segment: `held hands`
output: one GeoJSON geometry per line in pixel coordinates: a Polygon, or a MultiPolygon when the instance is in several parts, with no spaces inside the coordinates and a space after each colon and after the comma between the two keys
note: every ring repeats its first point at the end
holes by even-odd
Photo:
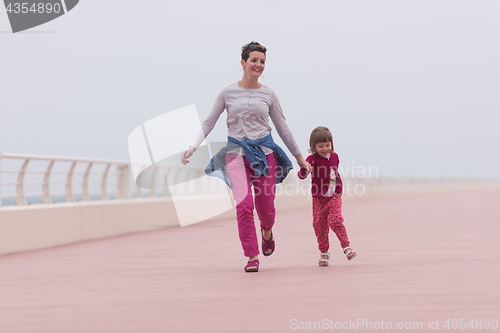
{"type": "Polygon", "coordinates": [[[188,162],[189,164],[188,158],[190,158],[194,153],[196,149],[195,147],[190,146],[189,149],[184,152],[181,156],[181,161],[185,166],[188,162]]]}
{"type": "Polygon", "coordinates": [[[306,170],[306,177],[310,174],[312,170],[312,166],[303,158],[302,154],[295,155],[297,163],[301,168],[305,168],[306,170]]]}

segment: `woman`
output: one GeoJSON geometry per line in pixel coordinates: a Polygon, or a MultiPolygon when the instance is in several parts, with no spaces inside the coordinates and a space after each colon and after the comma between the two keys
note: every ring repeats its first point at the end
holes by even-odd
{"type": "Polygon", "coordinates": [[[202,124],[202,129],[181,158],[183,164],[189,163],[188,158],[192,156],[196,149],[210,132],[224,110],[227,110],[228,145],[214,157],[206,171],[208,173],[220,171],[224,174],[223,178],[231,188],[236,205],[239,235],[245,256],[249,258],[245,268],[245,272],[257,272],[259,267],[258,244],[253,216],[254,205],[251,186],[254,186],[255,196],[255,206],[260,220],[262,235],[262,251],[265,257],[270,255],[276,250],[272,229],[275,219],[274,197],[276,183],[280,183],[291,168],[291,164],[286,155],[273,141],[269,124],[269,117],[273,122],[279,135],[300,166],[311,170],[310,164],[305,161],[291,132],[287,125],[278,99],[274,91],[257,81],[265,69],[266,53],[267,49],[255,41],[242,46],[241,62],[243,76],[241,80],[222,89],[215,101],[213,108],[202,124]]]}

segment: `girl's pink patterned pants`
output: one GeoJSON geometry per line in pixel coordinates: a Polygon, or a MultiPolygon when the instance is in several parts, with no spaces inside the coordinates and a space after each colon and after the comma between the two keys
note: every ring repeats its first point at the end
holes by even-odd
{"type": "Polygon", "coordinates": [[[337,236],[340,242],[342,248],[349,247],[349,241],[343,222],[344,220],[341,213],[342,199],[341,194],[336,194],[336,193],[329,197],[320,196],[313,198],[313,225],[318,243],[319,250],[322,252],[328,252],[329,246],[329,229],[330,227],[337,236]]]}

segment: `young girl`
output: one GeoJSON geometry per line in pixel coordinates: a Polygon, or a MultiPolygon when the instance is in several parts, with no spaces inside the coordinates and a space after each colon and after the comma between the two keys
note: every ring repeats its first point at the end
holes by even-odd
{"type": "Polygon", "coordinates": [[[321,257],[318,263],[321,266],[328,266],[330,255],[328,251],[329,247],[329,227],[334,231],[338,238],[345,254],[348,260],[352,259],[356,256],[356,252],[352,251],[349,246],[349,242],[343,222],[341,211],[342,182],[338,170],[339,160],[338,156],[333,150],[333,142],[331,132],[325,127],[317,127],[312,131],[309,142],[310,146],[309,152],[312,153],[305,159],[312,165],[312,171],[310,172],[304,168],[300,169],[298,175],[300,179],[304,179],[311,173],[312,185],[313,207],[313,225],[317,238],[321,257]]]}

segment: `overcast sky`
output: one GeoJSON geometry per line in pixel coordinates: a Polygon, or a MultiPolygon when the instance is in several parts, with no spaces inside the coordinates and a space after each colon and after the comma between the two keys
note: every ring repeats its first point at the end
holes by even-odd
{"type": "MultiPolygon", "coordinates": [[[[82,0],[71,12],[51,22],[20,33],[12,34],[6,12],[0,9],[0,152],[104,158],[126,160],[128,156],[127,138],[131,131],[145,121],[174,109],[195,103],[202,120],[207,115],[220,88],[240,80],[240,47],[253,40],[268,47],[266,68],[262,82],[277,93],[289,125],[302,151],[306,157],[310,130],[319,125],[330,127],[343,166],[377,167],[381,176],[500,178],[500,60],[500,1],[478,0],[461,0],[274,1],[177,1],[82,0]]],[[[208,140],[226,141],[227,131],[223,115],[208,140]]]]}

